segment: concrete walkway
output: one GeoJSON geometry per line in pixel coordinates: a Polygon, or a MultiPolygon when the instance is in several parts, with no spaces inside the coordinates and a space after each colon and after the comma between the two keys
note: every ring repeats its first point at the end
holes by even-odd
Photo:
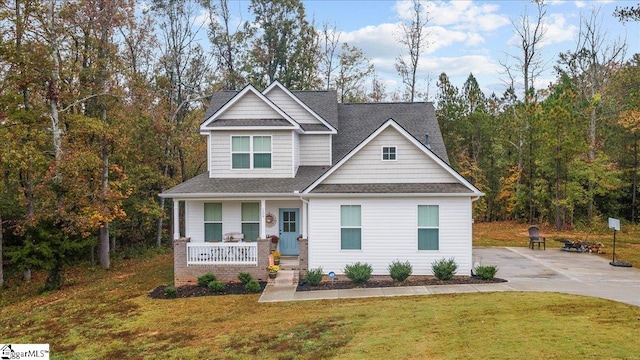
{"type": "Polygon", "coordinates": [[[598,297],[626,303],[640,307],[640,269],[609,266],[609,260],[593,254],[562,251],[556,248],[545,250],[532,250],[528,248],[478,248],[473,250],[474,262],[483,265],[496,265],[498,269],[496,276],[509,282],[486,284],[419,286],[312,291],[296,292],[296,285],[291,283],[290,277],[268,284],[258,302],[270,302],[392,296],[407,296],[454,293],[514,291],[555,292],[598,297]]]}

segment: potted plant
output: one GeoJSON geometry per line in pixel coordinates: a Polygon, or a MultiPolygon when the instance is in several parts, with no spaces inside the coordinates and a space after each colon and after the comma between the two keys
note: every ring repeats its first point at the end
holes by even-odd
{"type": "Polygon", "coordinates": [[[271,249],[272,251],[277,249],[277,245],[279,240],[279,237],[276,235],[268,235],[267,238],[271,240],[271,249]]]}
{"type": "Polygon", "coordinates": [[[281,254],[280,253],[278,250],[274,250],[273,252],[272,250],[272,255],[274,260],[274,264],[276,265],[280,265],[281,254]]]}
{"type": "Polygon", "coordinates": [[[277,265],[269,265],[267,268],[268,274],[270,279],[275,279],[277,275],[277,273],[280,269],[281,268],[277,265]]]}

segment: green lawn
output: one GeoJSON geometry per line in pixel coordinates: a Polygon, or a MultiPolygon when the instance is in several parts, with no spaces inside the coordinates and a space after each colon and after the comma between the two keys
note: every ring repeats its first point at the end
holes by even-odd
{"type": "Polygon", "coordinates": [[[640,347],[640,308],[601,299],[546,293],[487,293],[264,304],[257,303],[259,295],[212,297],[170,300],[154,300],[145,296],[152,288],[172,281],[172,257],[165,254],[146,259],[115,261],[112,271],[72,269],[67,273],[67,285],[61,291],[35,296],[36,285],[42,282],[44,274],[36,273],[32,284],[19,286],[14,282],[0,293],[0,343],[50,343],[53,359],[112,359],[121,358],[144,359],[364,359],[465,359],[528,359],[639,358],[640,347]]]}

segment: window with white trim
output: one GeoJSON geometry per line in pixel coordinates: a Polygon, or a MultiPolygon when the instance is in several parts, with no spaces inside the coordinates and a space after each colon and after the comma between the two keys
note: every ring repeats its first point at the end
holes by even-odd
{"type": "Polygon", "coordinates": [[[272,162],[272,136],[231,136],[231,159],[232,157],[231,165],[232,169],[270,169],[272,162]]]}
{"type": "Polygon", "coordinates": [[[439,250],[439,205],[418,205],[418,250],[439,250]]]}
{"type": "Polygon", "coordinates": [[[361,250],[361,205],[341,205],[341,250],[361,250]]]}
{"type": "Polygon", "coordinates": [[[382,160],[385,161],[393,161],[397,160],[397,149],[394,145],[393,147],[382,147],[382,160]]]}
{"type": "Polygon", "coordinates": [[[260,214],[259,203],[241,203],[241,222],[242,232],[244,235],[244,240],[256,240],[259,236],[259,222],[260,214]]]}
{"type": "Polygon", "coordinates": [[[204,237],[205,242],[220,242],[222,239],[222,203],[204,203],[204,237]]]}

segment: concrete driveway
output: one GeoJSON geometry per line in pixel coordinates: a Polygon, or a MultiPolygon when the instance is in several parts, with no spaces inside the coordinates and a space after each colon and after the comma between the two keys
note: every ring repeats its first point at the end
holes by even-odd
{"type": "Polygon", "coordinates": [[[511,290],[520,291],[541,291],[566,293],[598,297],[640,306],[640,270],[636,268],[613,267],[609,263],[612,259],[605,259],[595,254],[563,251],[557,248],[544,250],[532,250],[528,248],[473,248],[474,263],[485,265],[495,265],[499,268],[496,277],[508,280],[504,285],[511,290]]]}

